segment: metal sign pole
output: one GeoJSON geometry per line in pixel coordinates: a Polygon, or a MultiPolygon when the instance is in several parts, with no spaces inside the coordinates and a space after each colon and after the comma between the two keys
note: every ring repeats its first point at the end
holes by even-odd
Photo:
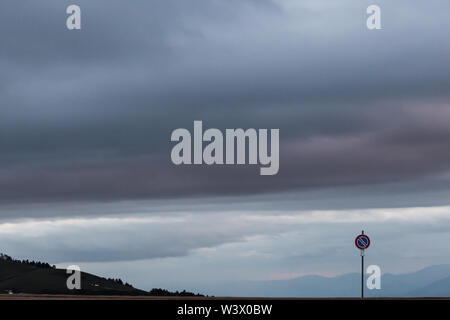
{"type": "Polygon", "coordinates": [[[364,234],[364,230],[362,230],[361,234],[356,237],[355,240],[355,246],[360,250],[361,256],[361,299],[365,298],[364,297],[364,261],[365,249],[367,249],[370,245],[370,238],[366,235],[364,234]]]}
{"type": "Polygon", "coordinates": [[[364,250],[361,250],[361,297],[363,300],[364,296],[364,250]]]}
{"type": "MultiPolygon", "coordinates": [[[[361,252],[361,299],[365,298],[364,297],[364,249],[362,249],[361,252]]],[[[363,229],[361,234],[364,235],[364,231],[363,229]]]]}

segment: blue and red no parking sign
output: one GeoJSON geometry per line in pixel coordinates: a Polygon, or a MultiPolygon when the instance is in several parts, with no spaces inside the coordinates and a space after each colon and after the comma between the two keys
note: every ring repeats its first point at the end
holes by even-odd
{"type": "Polygon", "coordinates": [[[359,234],[355,239],[355,244],[358,249],[363,250],[367,249],[370,245],[370,239],[367,235],[363,234],[359,234]]]}

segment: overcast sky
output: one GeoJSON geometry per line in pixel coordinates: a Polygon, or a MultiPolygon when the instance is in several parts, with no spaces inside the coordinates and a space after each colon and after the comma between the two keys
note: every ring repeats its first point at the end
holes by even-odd
{"type": "Polygon", "coordinates": [[[147,0],[1,1],[0,12],[0,241],[6,253],[19,258],[36,258],[55,263],[78,263],[92,272],[120,276],[140,287],[200,288],[213,291],[214,283],[236,279],[282,278],[315,272],[329,275],[359,270],[350,258],[358,258],[351,241],[362,228],[373,234],[373,259],[385,271],[400,272],[438,263],[450,263],[446,246],[432,245],[437,241],[449,242],[450,212],[450,78],[449,2],[445,0],[354,1],[296,0],[147,0]],[[259,166],[174,166],[170,159],[170,133],[177,128],[192,128],[194,120],[202,120],[204,128],[280,128],[280,170],[276,176],[259,176],[259,166]],[[82,7],[82,30],[66,30],[66,7],[72,3],[82,7]],[[366,8],[373,3],[381,7],[382,30],[366,29],[366,8]],[[414,247],[399,254],[391,243],[399,239],[399,233],[406,233],[414,247]],[[318,242],[323,233],[330,234],[331,246],[318,242]]]}

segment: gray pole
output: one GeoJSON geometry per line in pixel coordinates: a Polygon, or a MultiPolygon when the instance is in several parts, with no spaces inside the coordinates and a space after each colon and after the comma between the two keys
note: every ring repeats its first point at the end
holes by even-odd
{"type": "Polygon", "coordinates": [[[360,250],[362,251],[361,254],[361,297],[363,300],[364,296],[364,250],[360,250]]]}
{"type": "MultiPolygon", "coordinates": [[[[364,297],[364,250],[361,250],[361,299],[365,298],[364,297]]],[[[364,230],[362,230],[362,234],[364,234],[364,230]]]]}

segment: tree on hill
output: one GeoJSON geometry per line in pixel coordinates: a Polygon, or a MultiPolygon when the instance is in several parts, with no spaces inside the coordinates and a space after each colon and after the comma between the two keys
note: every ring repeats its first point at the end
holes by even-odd
{"type": "Polygon", "coordinates": [[[153,289],[149,291],[149,294],[153,296],[205,296],[198,293],[197,294],[184,290],[180,292],[179,291],[171,292],[165,289],[159,288],[153,288],[153,289]]]}
{"type": "Polygon", "coordinates": [[[47,269],[51,268],[55,269],[56,267],[55,265],[51,265],[48,263],[37,261],[31,261],[27,259],[25,260],[14,259],[6,254],[0,253],[0,260],[9,261],[13,262],[27,265],[40,268],[47,268],[47,269]]]}

